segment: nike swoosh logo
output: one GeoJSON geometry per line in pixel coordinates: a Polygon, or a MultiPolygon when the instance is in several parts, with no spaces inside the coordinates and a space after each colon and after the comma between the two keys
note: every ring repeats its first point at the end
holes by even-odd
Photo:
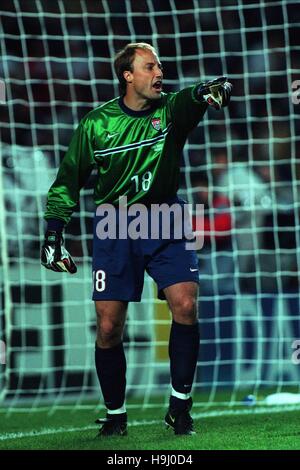
{"type": "Polygon", "coordinates": [[[114,137],[115,136],[119,135],[119,133],[114,133],[112,134],[108,133],[107,136],[108,139],[110,139],[114,137]]]}
{"type": "Polygon", "coordinates": [[[190,271],[193,272],[198,271],[198,268],[193,269],[195,268],[190,268],[190,271]]]}

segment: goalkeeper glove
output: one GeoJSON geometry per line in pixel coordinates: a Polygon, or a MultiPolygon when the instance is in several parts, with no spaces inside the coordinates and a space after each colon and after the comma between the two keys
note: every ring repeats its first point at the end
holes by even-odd
{"type": "Polygon", "coordinates": [[[48,269],[58,272],[68,272],[71,274],[77,273],[77,268],[71,256],[65,248],[63,243],[64,243],[62,232],[56,231],[52,231],[48,230],[45,235],[44,243],[42,247],[41,254],[41,264],[48,269]]]}
{"type": "Polygon", "coordinates": [[[216,109],[219,109],[228,105],[230,99],[232,88],[232,84],[226,80],[228,78],[223,76],[207,82],[201,84],[197,89],[196,93],[199,101],[205,101],[216,109]]]}

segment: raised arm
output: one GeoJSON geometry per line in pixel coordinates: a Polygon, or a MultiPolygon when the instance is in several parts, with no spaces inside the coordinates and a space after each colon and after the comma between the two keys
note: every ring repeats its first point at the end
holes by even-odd
{"type": "Polygon", "coordinates": [[[229,104],[232,88],[232,84],[228,82],[226,77],[219,77],[219,78],[206,82],[201,82],[193,86],[191,86],[171,95],[170,98],[170,108],[173,121],[179,133],[186,134],[196,126],[203,116],[208,106],[211,106],[216,109],[221,109],[229,104]]]}

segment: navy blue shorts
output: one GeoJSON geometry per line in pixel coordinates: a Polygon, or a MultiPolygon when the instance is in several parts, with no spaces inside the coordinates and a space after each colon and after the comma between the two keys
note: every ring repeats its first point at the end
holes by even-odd
{"type": "MultiPolygon", "coordinates": [[[[157,285],[159,299],[166,299],[162,289],[177,283],[191,281],[199,283],[198,260],[195,250],[186,250],[186,238],[177,239],[171,236],[168,240],[161,236],[157,239],[147,239],[139,238],[135,240],[129,237],[125,239],[115,238],[98,239],[96,227],[99,221],[103,220],[102,216],[95,215],[94,222],[93,257],[93,300],[140,301],[144,283],[144,275],[145,271],[153,278],[157,285]]],[[[149,222],[150,220],[150,209],[149,211],[149,222]]],[[[128,223],[133,220],[129,218],[128,223]]],[[[117,231],[119,226],[117,222],[117,231]]]]}

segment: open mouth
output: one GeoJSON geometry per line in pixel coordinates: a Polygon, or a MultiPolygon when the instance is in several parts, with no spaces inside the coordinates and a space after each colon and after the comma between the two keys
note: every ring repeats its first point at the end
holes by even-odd
{"type": "Polygon", "coordinates": [[[153,84],[153,88],[158,91],[161,91],[162,89],[162,82],[163,81],[159,80],[157,81],[153,84]]]}

